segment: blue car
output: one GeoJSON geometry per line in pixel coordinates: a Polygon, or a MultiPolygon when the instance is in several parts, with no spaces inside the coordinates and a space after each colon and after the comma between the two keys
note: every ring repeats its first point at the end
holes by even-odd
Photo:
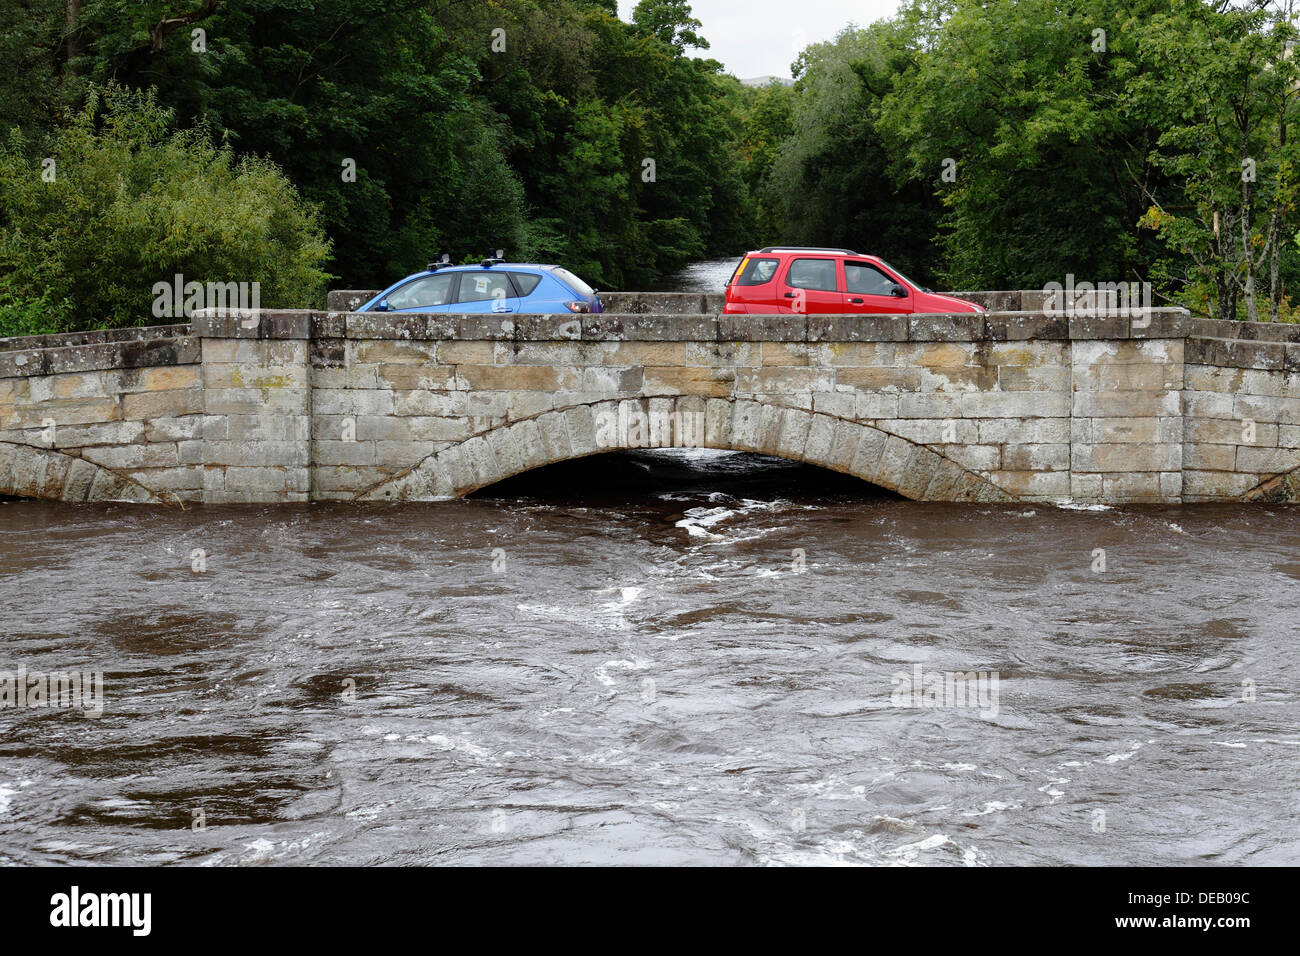
{"type": "Polygon", "coordinates": [[[431,262],[427,270],[401,280],[363,304],[356,311],[364,312],[536,313],[600,313],[603,305],[596,292],[576,275],[559,266],[505,262],[499,257],[485,259],[477,265],[451,266],[444,255],[442,262],[431,262]]]}

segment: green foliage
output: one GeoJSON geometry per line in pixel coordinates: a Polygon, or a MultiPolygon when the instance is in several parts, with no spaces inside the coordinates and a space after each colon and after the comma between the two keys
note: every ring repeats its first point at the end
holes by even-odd
{"type": "Polygon", "coordinates": [[[31,136],[43,135],[56,125],[61,107],[72,98],[60,80],[54,51],[58,49],[63,38],[61,29],[65,12],[64,0],[0,0],[0,63],[5,64],[0,80],[0,131],[20,126],[31,136]]]}
{"type": "Polygon", "coordinates": [[[680,52],[689,47],[707,49],[709,44],[697,32],[703,24],[691,15],[690,5],[684,0],[640,0],[632,13],[632,22],[637,32],[647,34],[680,52]]]}
{"type": "Polygon", "coordinates": [[[840,244],[880,254],[920,281],[949,287],[1036,288],[1070,274],[1093,281],[1154,280],[1163,296],[1218,315],[1290,315],[1288,289],[1300,276],[1296,231],[1296,63],[1288,55],[1294,31],[1273,5],[1177,0],[907,0],[895,17],[806,48],[794,62],[795,85],[748,89],[698,53],[709,47],[686,0],[640,0],[624,23],[613,0],[244,0],[237,4],[199,0],[0,0],[0,52],[11,67],[0,79],[0,122],[20,132],[6,145],[0,311],[12,329],[57,314],[59,324],[124,321],[141,277],[167,271],[247,276],[270,248],[262,290],[296,306],[316,301],[322,268],[351,288],[375,288],[421,267],[437,251],[463,261],[502,247],[510,257],[562,263],[604,289],[636,287],[699,256],[735,255],[763,243],[840,244]],[[109,80],[155,95],[129,132],[79,112],[109,80]],[[36,191],[33,174],[48,137],[70,156],[89,151],[56,190],[36,191]],[[1256,160],[1257,179],[1242,186],[1244,158],[1256,160]],[[237,239],[228,224],[242,216],[254,229],[237,239]],[[120,198],[109,187],[119,172],[130,186],[120,198]],[[245,211],[272,206],[278,222],[245,211]]]}
{"type": "Polygon", "coordinates": [[[897,17],[807,48],[798,59],[792,127],[767,175],[766,188],[787,241],[840,243],[879,253],[927,279],[955,288],[1032,288],[1073,275],[1093,281],[1154,280],[1161,293],[1199,310],[1233,317],[1240,297],[1250,318],[1262,311],[1256,300],[1267,286],[1271,317],[1276,318],[1287,283],[1300,278],[1300,255],[1283,237],[1293,232],[1297,187],[1294,122],[1298,69],[1288,47],[1296,32],[1276,9],[1181,0],[909,0],[897,17]],[[1244,182],[1241,162],[1253,158],[1257,179],[1244,182]]]}
{"type": "Polygon", "coordinates": [[[1267,282],[1269,319],[1278,320],[1284,294],[1282,279],[1296,272],[1296,252],[1287,241],[1287,216],[1293,212],[1297,196],[1297,145],[1289,130],[1296,118],[1295,92],[1300,82],[1300,70],[1289,49],[1297,37],[1296,28],[1267,9],[1215,7],[1183,2],[1149,17],[1139,35],[1138,52],[1143,69],[1127,85],[1133,112],[1145,115],[1160,129],[1151,161],[1165,176],[1170,188],[1147,190],[1149,206],[1140,223],[1157,233],[1178,258],[1167,270],[1182,300],[1220,317],[1236,318],[1240,297],[1247,320],[1261,317],[1260,286],[1267,282]]]}
{"type": "Polygon", "coordinates": [[[932,239],[938,227],[939,203],[930,184],[909,171],[895,172],[897,156],[885,139],[891,131],[882,124],[882,104],[902,75],[901,52],[904,40],[895,24],[879,23],[866,30],[847,29],[830,42],[813,45],[802,52],[796,64],[797,83],[793,91],[793,108],[787,113],[778,93],[768,93],[783,109],[769,111],[791,132],[771,154],[765,193],[777,215],[782,241],[801,244],[842,246],[880,255],[921,282],[933,281],[936,272],[932,239]]]}
{"type": "MultiPolygon", "coordinates": [[[[134,89],[153,89],[182,125],[205,124],[238,155],[267,156],[315,206],[333,246],[327,267],[348,287],[378,287],[416,269],[442,249],[459,259],[502,247],[512,257],[558,261],[605,287],[644,281],[699,254],[734,254],[754,238],[751,192],[737,155],[736,96],[720,79],[720,64],[687,55],[707,46],[685,0],[643,0],[625,24],[610,0],[496,0],[486,3],[404,0],[257,0],[216,4],[199,0],[181,9],[166,0],[83,0],[76,30],[60,51],[65,6],[50,0],[0,0],[20,7],[6,36],[17,53],[22,35],[50,36],[44,56],[32,53],[65,101],[83,95],[87,84],[112,79],[134,89]],[[646,158],[656,163],[653,182],[643,178],[646,158]],[[204,30],[202,50],[195,49],[194,29],[204,30]],[[348,159],[355,165],[355,179],[343,175],[348,159]]],[[[12,101],[11,113],[29,136],[42,129],[24,86],[0,80],[0,112],[12,101]]]]}
{"type": "Polygon", "coordinates": [[[20,297],[4,288],[0,288],[0,337],[54,334],[65,329],[64,317],[73,312],[73,303],[67,299],[56,303],[51,301],[49,292],[44,292],[37,298],[20,297]]]}
{"type": "Polygon", "coordinates": [[[1143,204],[1131,177],[1145,175],[1150,130],[1114,106],[1128,71],[1134,21],[1150,3],[1125,11],[1110,0],[1087,0],[1063,4],[1053,0],[957,0],[941,7],[917,2],[904,9],[898,27],[912,55],[899,59],[901,73],[882,100],[881,125],[894,157],[894,173],[926,184],[943,204],[940,245],[945,261],[940,271],[946,283],[959,288],[1034,288],[1072,273],[1110,282],[1137,278],[1143,263],[1133,241],[1143,204]],[[1094,29],[1106,29],[1109,41],[1105,53],[1093,49],[1094,29]]]}
{"type": "Polygon", "coordinates": [[[250,157],[238,159],[228,147],[215,145],[204,130],[173,130],[171,114],[150,95],[112,86],[91,89],[88,105],[37,151],[16,130],[0,149],[0,303],[7,303],[4,334],[31,329],[33,303],[48,311],[47,330],[149,324],[154,284],[182,273],[187,280],[260,283],[261,304],[269,307],[320,303],[328,276],[322,269],[329,247],[312,211],[281,172],[269,161],[250,157]],[[42,175],[45,168],[36,156],[54,160],[52,182],[42,175]]]}

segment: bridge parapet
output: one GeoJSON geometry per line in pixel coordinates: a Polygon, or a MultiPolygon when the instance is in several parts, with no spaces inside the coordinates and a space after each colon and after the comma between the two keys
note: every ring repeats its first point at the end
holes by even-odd
{"type": "MultiPolygon", "coordinates": [[[[925,316],[725,316],[700,294],[629,294],[624,310],[591,315],[421,315],[292,310],[195,314],[188,325],[0,341],[0,492],[55,498],[256,502],[456,496],[541,464],[617,448],[696,445],[773,454],[848,472],[911,497],[929,500],[1147,502],[1300,499],[1300,326],[1207,322],[1170,308],[1139,317],[1017,310],[925,316]]],[[[1023,304],[1041,293],[983,293],[992,304],[1023,304]]]]}

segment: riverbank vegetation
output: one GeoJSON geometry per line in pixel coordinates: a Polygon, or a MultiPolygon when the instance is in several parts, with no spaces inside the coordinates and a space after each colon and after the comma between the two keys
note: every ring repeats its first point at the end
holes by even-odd
{"type": "Polygon", "coordinates": [[[513,258],[564,263],[602,289],[635,288],[698,257],[734,255],[764,243],[833,244],[879,253],[920,281],[944,288],[1041,288],[1045,283],[1153,281],[1159,298],[1228,318],[1288,319],[1300,272],[1294,123],[1299,75],[1291,53],[1291,2],[1240,5],[1202,0],[905,0],[897,16],[807,47],[792,65],[794,86],[747,87],[722,71],[685,0],[643,0],[625,23],[612,0],[242,0],[0,0],[0,52],[10,65],[0,84],[0,335],[151,321],[152,286],[182,273],[188,281],[260,282],[263,306],[321,305],[325,287],[376,288],[419,268],[440,249],[462,262],[501,247],[513,258]]]}

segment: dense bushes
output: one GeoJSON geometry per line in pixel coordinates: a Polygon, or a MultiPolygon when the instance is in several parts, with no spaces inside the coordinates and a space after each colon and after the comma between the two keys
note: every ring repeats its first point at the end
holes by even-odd
{"type": "Polygon", "coordinates": [[[214,145],[206,131],[172,129],[171,115],[148,95],[112,86],[90,91],[87,106],[37,150],[17,131],[0,148],[0,334],[27,334],[91,327],[147,324],[152,321],[153,284],[181,275],[199,281],[259,283],[262,306],[323,304],[329,246],[316,217],[282,173],[269,160],[236,157],[228,147],[214,145]]]}

